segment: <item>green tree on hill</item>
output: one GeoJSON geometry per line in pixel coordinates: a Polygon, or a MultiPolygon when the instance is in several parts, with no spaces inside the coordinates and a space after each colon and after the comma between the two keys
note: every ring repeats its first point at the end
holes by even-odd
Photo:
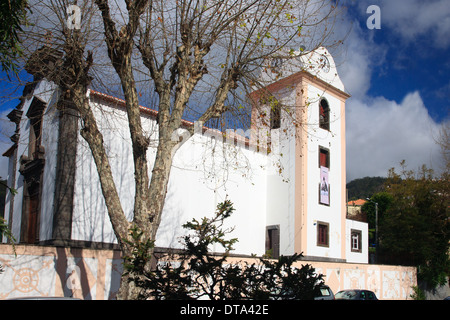
{"type": "Polygon", "coordinates": [[[379,262],[393,264],[412,265],[418,267],[418,279],[424,281],[432,288],[445,284],[450,271],[449,248],[450,235],[449,210],[450,181],[447,172],[438,178],[434,176],[432,170],[423,166],[419,172],[408,171],[402,162],[403,169],[400,174],[391,169],[386,185],[386,192],[392,199],[379,224],[379,262]]]}
{"type": "Polygon", "coordinates": [[[383,191],[384,185],[386,178],[382,177],[365,177],[358,179],[352,180],[351,182],[347,183],[348,197],[349,200],[363,199],[370,198],[373,194],[383,191]]]}

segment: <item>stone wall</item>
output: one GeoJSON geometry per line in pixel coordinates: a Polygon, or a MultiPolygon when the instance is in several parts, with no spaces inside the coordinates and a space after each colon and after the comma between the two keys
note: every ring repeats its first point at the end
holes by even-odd
{"type": "Polygon", "coordinates": [[[114,298],[119,286],[122,269],[122,262],[119,251],[83,249],[61,247],[22,245],[15,245],[16,255],[13,251],[11,245],[0,245],[0,263],[3,267],[3,271],[0,275],[0,299],[28,296],[64,296],[92,300],[101,300],[114,298]]]}
{"type": "MultiPolygon", "coordinates": [[[[5,299],[28,296],[61,296],[72,297],[89,300],[98,300],[113,299],[119,287],[121,273],[123,269],[119,250],[85,249],[62,247],[23,245],[15,245],[15,254],[11,245],[0,244],[0,263],[3,267],[3,271],[0,275],[0,299],[5,299]]],[[[410,267],[381,265],[299,261],[297,265],[311,264],[317,272],[325,275],[325,281],[335,293],[340,290],[350,288],[364,288],[374,291],[379,299],[398,300],[410,299],[412,291],[411,287],[417,285],[416,268],[410,267]]],[[[245,258],[231,258],[237,261],[245,258]]]]}

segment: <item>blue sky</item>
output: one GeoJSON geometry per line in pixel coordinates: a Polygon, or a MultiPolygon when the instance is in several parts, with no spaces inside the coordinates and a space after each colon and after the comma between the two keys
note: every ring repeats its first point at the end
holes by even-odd
{"type": "Polygon", "coordinates": [[[347,1],[348,7],[346,21],[352,24],[352,30],[344,44],[347,50],[343,57],[338,56],[336,60],[341,60],[338,69],[346,89],[352,96],[347,102],[347,181],[366,176],[385,176],[390,168],[398,167],[399,162],[405,159],[409,169],[415,170],[424,163],[438,172],[442,169],[442,160],[439,148],[435,142],[443,125],[449,121],[450,98],[450,8],[448,0],[421,1],[417,0],[361,0],[347,1]],[[367,9],[371,4],[380,8],[380,29],[368,29],[367,22],[374,12],[367,13],[367,9]]]}
{"type": "MultiPolygon", "coordinates": [[[[351,31],[341,48],[336,52],[334,57],[338,65],[338,70],[347,92],[353,96],[347,101],[346,127],[347,131],[347,181],[366,176],[386,176],[390,167],[397,167],[401,160],[406,160],[410,169],[416,169],[424,163],[438,172],[442,166],[440,150],[435,142],[443,125],[450,122],[450,9],[449,0],[346,0],[347,10],[344,20],[336,25],[336,36],[341,36],[351,27],[351,31]],[[365,11],[371,4],[380,7],[380,29],[368,29],[366,21],[372,15],[365,11]]],[[[9,142],[10,128],[6,115],[19,101],[1,100],[7,83],[2,81],[0,87],[0,152],[3,153],[11,143],[9,142]]],[[[4,176],[7,162],[5,158],[0,160],[0,176],[4,176]]]]}
{"type": "MultiPolygon", "coordinates": [[[[406,9],[395,13],[393,8],[384,5],[385,1],[363,1],[368,4],[379,3],[381,23],[381,29],[368,32],[373,38],[373,42],[377,45],[385,47],[386,53],[384,57],[384,63],[375,67],[372,73],[371,84],[368,94],[372,96],[382,96],[400,103],[406,92],[418,90],[426,102],[426,106],[435,121],[441,121],[449,116],[450,98],[450,47],[448,38],[440,39],[441,33],[435,31],[438,26],[430,25],[424,26],[416,25],[415,20],[411,18],[405,21],[406,9]],[[408,34],[402,28],[420,28],[423,30],[414,34],[408,34]],[[407,26],[399,26],[400,23],[407,26]],[[394,19],[400,21],[395,23],[394,19]]],[[[404,5],[398,8],[414,6],[417,10],[417,15],[413,15],[410,7],[410,16],[420,18],[421,7],[417,1],[403,1],[404,5]]],[[[349,12],[357,18],[366,5],[360,5],[350,7],[349,12]]],[[[447,31],[450,24],[450,10],[447,10],[445,19],[447,19],[447,31]]],[[[436,15],[436,24],[442,24],[445,28],[445,22],[436,15]]],[[[368,22],[364,19],[358,19],[361,28],[368,22]]],[[[430,5],[431,1],[421,1],[430,5]]],[[[444,3],[444,1],[434,1],[434,3],[444,3]]],[[[365,18],[372,16],[366,13],[365,18]]]]}

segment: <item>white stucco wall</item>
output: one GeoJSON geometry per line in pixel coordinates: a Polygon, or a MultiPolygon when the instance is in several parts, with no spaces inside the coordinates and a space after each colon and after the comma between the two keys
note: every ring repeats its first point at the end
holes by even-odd
{"type": "MultiPolygon", "coordinates": [[[[181,236],[186,231],[180,226],[193,218],[198,220],[204,217],[211,217],[216,210],[217,204],[227,199],[232,200],[236,212],[227,220],[225,227],[235,229],[228,237],[240,240],[235,246],[235,253],[263,255],[265,246],[265,219],[266,205],[264,197],[266,186],[266,160],[264,156],[254,151],[228,144],[223,144],[218,137],[210,136],[207,131],[204,135],[197,134],[190,138],[177,152],[173,164],[162,222],[158,231],[156,245],[164,247],[180,247],[179,241],[181,236]]],[[[218,247],[211,250],[222,251],[218,247]]]]}
{"type": "MultiPolygon", "coordinates": [[[[74,203],[72,222],[72,239],[99,242],[116,242],[103,197],[96,166],[87,142],[79,135],[78,137],[74,203]]],[[[94,112],[99,128],[103,135],[106,150],[110,160],[110,164],[124,213],[131,221],[133,208],[134,182],[133,176],[134,170],[132,152],[125,110],[119,107],[104,108],[104,104],[92,103],[94,112]]],[[[144,120],[144,124],[148,123],[144,120]]]]}
{"type": "MultiPolygon", "coordinates": [[[[223,143],[211,137],[211,132],[193,135],[176,153],[171,173],[163,216],[157,237],[156,245],[162,247],[179,247],[180,236],[185,233],[181,225],[193,218],[200,219],[206,216],[212,217],[218,203],[228,198],[233,202],[236,212],[228,219],[227,226],[235,228],[230,237],[238,238],[239,242],[235,246],[236,252],[247,254],[263,254],[265,245],[265,220],[266,204],[264,195],[266,190],[266,158],[261,154],[245,148],[223,143]]],[[[73,240],[82,240],[104,242],[116,242],[101,191],[95,165],[86,142],[80,137],[79,141],[75,191],[72,236],[73,240]]],[[[112,170],[125,214],[131,219],[134,201],[134,169],[131,145],[125,110],[120,107],[115,107],[101,103],[95,103],[95,111],[97,120],[102,131],[112,170]]],[[[149,117],[143,117],[143,127],[150,133],[155,133],[156,122],[149,117]]],[[[150,175],[155,154],[154,144],[148,151],[150,175]]],[[[216,251],[221,248],[211,248],[216,251]]]]}
{"type": "Polygon", "coordinates": [[[346,232],[345,236],[346,246],[346,254],[347,262],[356,263],[369,263],[368,259],[369,255],[368,250],[369,243],[368,234],[368,224],[366,223],[348,219],[346,219],[346,232]],[[361,252],[352,252],[351,247],[352,249],[351,242],[351,231],[353,230],[361,231],[361,252]]]}
{"type": "MultiPolygon", "coordinates": [[[[295,130],[292,124],[293,120],[287,113],[287,109],[295,110],[295,90],[291,87],[285,87],[275,93],[280,104],[284,106],[281,110],[281,119],[280,128],[270,130],[271,151],[267,158],[268,163],[266,201],[267,203],[267,218],[266,226],[278,226],[280,234],[280,255],[291,255],[296,253],[294,248],[296,232],[294,223],[295,217],[295,194],[296,148],[297,148],[295,130]]],[[[266,113],[270,116],[270,106],[265,106],[266,113]]],[[[266,135],[263,126],[259,136],[266,135]]]]}
{"type": "Polygon", "coordinates": [[[308,108],[308,130],[307,155],[308,170],[307,174],[308,180],[308,194],[307,225],[308,229],[307,240],[308,245],[307,256],[313,256],[342,259],[342,246],[346,244],[342,242],[342,207],[342,179],[346,179],[342,175],[341,134],[341,123],[340,115],[341,105],[340,100],[317,87],[310,84],[307,89],[310,104],[308,108]],[[320,181],[319,152],[319,146],[323,147],[329,150],[330,158],[330,166],[328,175],[330,192],[330,205],[319,204],[319,187],[320,181]],[[330,109],[330,131],[319,128],[319,102],[321,98],[325,98],[328,102],[330,109]],[[317,222],[324,222],[329,224],[329,247],[317,246],[317,222]]]}
{"type": "MultiPolygon", "coordinates": [[[[7,191],[5,197],[5,203],[4,216],[7,224],[9,224],[11,219],[10,211],[12,206],[16,209],[15,203],[13,201],[14,196],[11,192],[7,191]]],[[[13,181],[14,169],[14,157],[12,154],[8,162],[8,179],[7,181],[8,185],[18,190],[18,186],[19,184],[17,180],[15,185],[13,181]]],[[[12,233],[16,239],[20,232],[20,226],[13,224],[12,227],[12,233]]],[[[4,236],[1,242],[6,242],[7,240],[4,236]]],[[[14,216],[14,212],[13,214],[12,216],[14,216]]],[[[13,221],[14,223],[14,218],[13,221]]]]}
{"type": "Polygon", "coordinates": [[[55,186],[56,170],[59,134],[59,112],[56,108],[56,106],[58,95],[56,91],[51,92],[47,90],[53,89],[53,85],[47,84],[48,86],[44,96],[47,107],[44,113],[42,125],[42,137],[41,144],[45,150],[45,156],[44,173],[42,182],[41,197],[40,226],[39,237],[41,241],[52,239],[54,206],[55,186]]]}
{"type": "Polygon", "coordinates": [[[20,136],[17,147],[17,161],[15,171],[16,180],[14,185],[12,180],[13,174],[13,158],[10,158],[8,172],[8,185],[15,189],[17,193],[14,197],[14,208],[12,217],[10,215],[10,210],[12,195],[7,191],[5,209],[5,218],[8,224],[12,218],[12,234],[18,243],[20,240],[20,236],[24,190],[24,182],[23,177],[20,173],[20,156],[29,156],[30,119],[26,115],[34,98],[38,98],[48,105],[44,111],[42,123],[42,135],[41,144],[45,149],[45,157],[44,176],[42,192],[42,197],[41,222],[40,234],[45,240],[51,232],[52,223],[45,225],[42,224],[52,221],[54,189],[54,177],[56,162],[56,154],[57,146],[56,142],[58,129],[58,120],[57,113],[53,105],[56,101],[56,96],[55,85],[44,80],[36,84],[34,91],[34,95],[26,99],[22,107],[23,114],[19,126],[19,134],[20,136]]]}

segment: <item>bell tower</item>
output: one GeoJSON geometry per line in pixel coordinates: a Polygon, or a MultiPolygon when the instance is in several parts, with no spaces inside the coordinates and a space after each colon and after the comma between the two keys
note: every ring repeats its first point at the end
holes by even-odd
{"type": "Polygon", "coordinates": [[[284,255],[299,253],[310,259],[318,258],[333,261],[345,261],[346,227],[346,188],[345,101],[349,98],[339,77],[333,58],[325,48],[319,48],[311,52],[299,52],[291,59],[274,61],[261,75],[260,80],[265,84],[262,89],[255,91],[253,97],[256,102],[252,114],[252,138],[267,145],[268,159],[267,193],[266,234],[266,249],[284,255]],[[273,243],[273,234],[279,237],[278,248],[270,248],[267,244],[273,243]]]}

